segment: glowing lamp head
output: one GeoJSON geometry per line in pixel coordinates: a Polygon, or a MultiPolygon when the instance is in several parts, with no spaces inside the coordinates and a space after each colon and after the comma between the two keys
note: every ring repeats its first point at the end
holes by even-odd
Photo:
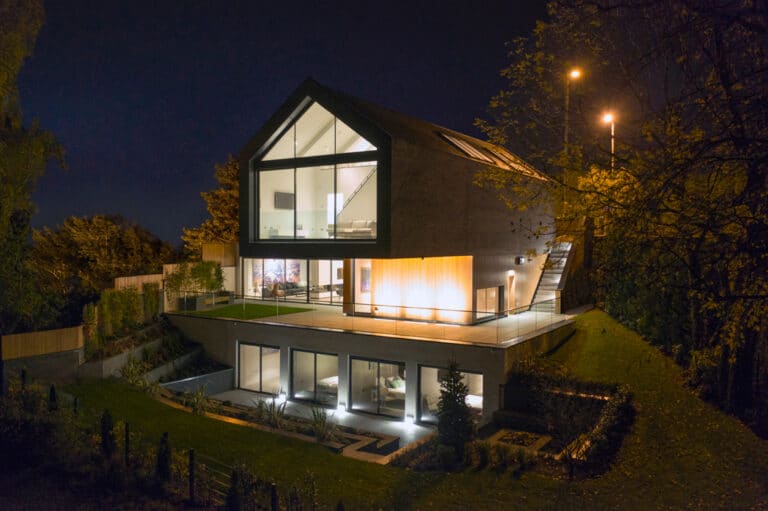
{"type": "Polygon", "coordinates": [[[611,113],[605,113],[603,116],[602,121],[607,124],[614,122],[614,115],[611,113]]]}
{"type": "Polygon", "coordinates": [[[568,75],[571,80],[575,80],[580,78],[581,76],[581,70],[577,68],[573,68],[575,69],[570,70],[568,74],[568,75]]]}

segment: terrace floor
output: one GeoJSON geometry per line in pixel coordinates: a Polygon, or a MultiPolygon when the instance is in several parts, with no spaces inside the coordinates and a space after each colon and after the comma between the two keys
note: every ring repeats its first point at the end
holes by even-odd
{"type": "MultiPolygon", "coordinates": [[[[507,347],[524,341],[541,333],[553,330],[571,321],[575,314],[560,314],[542,311],[526,311],[474,325],[465,325],[365,317],[344,315],[339,306],[311,304],[312,311],[279,315],[279,304],[277,315],[251,320],[253,322],[315,328],[346,332],[365,333],[380,336],[388,336],[431,341],[466,343],[507,347]]],[[[295,306],[298,304],[279,302],[288,306],[295,306]]],[[[273,305],[276,303],[266,301],[261,303],[273,305]]]]}

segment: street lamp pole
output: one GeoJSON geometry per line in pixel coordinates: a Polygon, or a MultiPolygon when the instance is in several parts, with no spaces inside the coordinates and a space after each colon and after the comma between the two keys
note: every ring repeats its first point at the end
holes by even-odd
{"type": "Polygon", "coordinates": [[[615,119],[613,114],[609,112],[603,115],[603,122],[610,124],[611,130],[611,171],[613,172],[615,168],[615,119]]]}
{"type": "Polygon", "coordinates": [[[570,87],[571,81],[579,79],[581,75],[581,69],[575,68],[570,70],[566,76],[565,98],[564,121],[564,153],[568,155],[569,135],[569,119],[570,87]]]}

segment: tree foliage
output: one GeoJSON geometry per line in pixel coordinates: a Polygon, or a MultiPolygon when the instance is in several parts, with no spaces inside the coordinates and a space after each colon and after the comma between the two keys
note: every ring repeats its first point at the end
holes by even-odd
{"type": "Polygon", "coordinates": [[[440,394],[438,406],[438,439],[441,444],[452,447],[457,457],[462,458],[465,444],[473,438],[474,426],[470,409],[466,402],[466,398],[468,394],[468,387],[463,381],[463,377],[457,366],[456,362],[452,361],[444,378],[440,382],[440,394]]]}
{"type": "MultiPolygon", "coordinates": [[[[709,375],[710,397],[751,420],[765,419],[768,382],[768,195],[768,8],[764,2],[705,3],[676,0],[668,2],[563,0],[549,4],[549,20],[538,24],[530,39],[515,41],[510,47],[511,65],[502,72],[508,86],[491,100],[488,119],[477,122],[490,138],[524,154],[554,179],[542,185],[559,201],[559,233],[578,233],[578,220],[592,217],[605,235],[596,243],[593,261],[598,296],[609,312],[675,354],[680,363],[691,364],[692,375],[709,375]],[[581,80],[569,82],[569,147],[563,145],[566,71],[577,64],[585,72],[581,80]],[[599,112],[610,109],[616,113],[616,170],[610,168],[610,133],[599,121],[599,112]],[[694,361],[717,365],[714,370],[692,366],[694,361]]],[[[519,202],[515,195],[521,186],[508,176],[491,171],[479,181],[496,189],[512,203],[519,202]]]]}
{"type": "Polygon", "coordinates": [[[25,59],[32,54],[35,38],[45,19],[42,2],[33,0],[1,0],[0,5],[0,248],[0,334],[34,328],[49,322],[56,308],[39,290],[26,262],[31,218],[34,212],[31,196],[38,178],[42,175],[49,160],[56,157],[63,162],[63,150],[56,142],[52,134],[41,129],[35,121],[25,126],[18,99],[17,77],[25,59]]]}
{"type": "Polygon", "coordinates": [[[173,256],[173,248],[139,225],[116,215],[95,215],[88,217],[69,217],[55,229],[44,227],[33,232],[34,247],[33,258],[50,283],[63,290],[70,284],[73,277],[86,289],[97,291],[111,286],[114,278],[118,276],[159,273],[163,264],[173,256]]]}
{"type": "Polygon", "coordinates": [[[185,250],[191,257],[200,257],[203,243],[228,243],[237,241],[239,232],[239,162],[230,155],[225,164],[215,165],[215,177],[220,187],[208,192],[202,192],[201,196],[205,201],[210,218],[206,219],[200,227],[194,228],[184,228],[182,238],[185,244],[185,250]]]}

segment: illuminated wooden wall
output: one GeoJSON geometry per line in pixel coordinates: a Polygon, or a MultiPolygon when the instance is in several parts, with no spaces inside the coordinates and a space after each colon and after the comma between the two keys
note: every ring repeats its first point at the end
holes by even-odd
{"type": "Polygon", "coordinates": [[[387,259],[372,259],[371,264],[371,287],[373,310],[373,315],[378,316],[458,323],[470,323],[472,319],[472,256],[467,256],[387,259]]]}

